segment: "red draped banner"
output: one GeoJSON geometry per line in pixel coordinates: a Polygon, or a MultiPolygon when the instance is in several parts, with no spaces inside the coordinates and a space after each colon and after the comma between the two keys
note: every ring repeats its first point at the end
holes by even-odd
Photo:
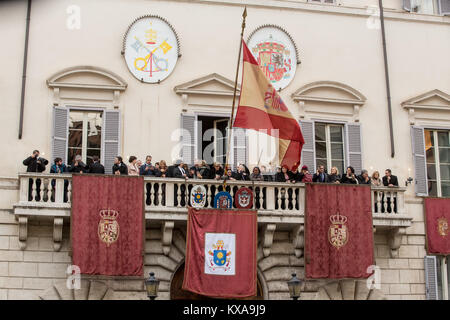
{"type": "Polygon", "coordinates": [[[367,273],[367,268],[374,264],[373,232],[371,202],[371,186],[334,185],[314,184],[306,184],[305,238],[306,278],[329,278],[333,279],[348,278],[368,278],[373,272],[367,273]]]}
{"type": "Polygon", "coordinates": [[[79,266],[82,274],[118,276],[143,276],[143,270],[144,212],[143,177],[106,176],[74,175],[72,179],[72,204],[71,225],[72,263],[79,266]]]}
{"type": "Polygon", "coordinates": [[[215,297],[240,298],[256,295],[257,279],[256,252],[257,248],[257,211],[241,210],[207,209],[197,210],[189,207],[188,220],[185,269],[183,284],[183,289],[199,294],[215,297]]]}
{"type": "Polygon", "coordinates": [[[449,227],[450,217],[450,199],[440,198],[425,198],[424,201],[425,207],[426,223],[427,245],[427,251],[429,254],[450,255],[450,231],[449,227]]]}

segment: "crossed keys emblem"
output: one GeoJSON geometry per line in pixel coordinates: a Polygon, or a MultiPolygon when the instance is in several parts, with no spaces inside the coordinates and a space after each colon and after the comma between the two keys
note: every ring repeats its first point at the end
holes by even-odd
{"type": "Polygon", "coordinates": [[[136,41],[132,46],[138,53],[141,48],[143,48],[149,53],[144,57],[139,57],[134,60],[134,67],[138,70],[145,72],[148,72],[150,77],[152,77],[154,72],[160,72],[168,70],[168,60],[163,58],[159,58],[155,53],[159,48],[163,51],[163,55],[173,48],[167,43],[167,39],[162,42],[159,46],[152,50],[151,50],[146,46],[136,37],[134,37],[136,41]]]}

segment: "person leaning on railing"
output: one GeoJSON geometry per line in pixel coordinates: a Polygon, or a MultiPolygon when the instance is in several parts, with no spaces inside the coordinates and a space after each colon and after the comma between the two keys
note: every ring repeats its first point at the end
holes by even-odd
{"type": "Polygon", "coordinates": [[[371,180],[369,176],[368,171],[364,169],[364,170],[361,171],[361,175],[360,175],[357,177],[359,185],[360,184],[365,184],[369,185],[371,184],[371,180]]]}
{"type": "Polygon", "coordinates": [[[346,170],[346,174],[341,177],[340,183],[349,184],[358,184],[358,180],[355,175],[355,171],[353,167],[352,166],[348,166],[346,170]]]}
{"type": "Polygon", "coordinates": [[[329,175],[328,174],[328,178],[327,182],[330,183],[335,183],[339,184],[340,182],[341,177],[339,173],[338,168],[334,166],[334,167],[331,168],[331,171],[329,175]]]}
{"type": "MultiPolygon", "coordinates": [[[[391,169],[386,169],[385,171],[385,175],[382,180],[383,181],[383,185],[387,187],[398,187],[398,181],[397,176],[393,175],[391,169]]],[[[392,212],[391,203],[391,197],[387,197],[386,199],[387,203],[387,212],[391,213],[392,212]]],[[[395,193],[394,193],[393,197],[394,207],[394,212],[397,212],[397,201],[395,193]]],[[[381,211],[384,212],[384,206],[381,211]]],[[[384,193],[383,195],[383,202],[384,200],[384,193]]]]}
{"type": "Polygon", "coordinates": [[[114,164],[112,168],[112,170],[113,174],[118,175],[128,175],[128,170],[127,166],[123,163],[123,160],[121,156],[116,156],[114,159],[114,164]]]}
{"type": "MultiPolygon", "coordinates": [[[[59,174],[63,174],[68,172],[68,168],[64,163],[63,165],[63,161],[60,157],[56,157],[58,158],[55,158],[54,163],[51,167],[50,169],[50,173],[59,174]]],[[[52,179],[51,182],[52,189],[52,193],[50,199],[53,203],[55,201],[56,183],[56,179],[52,179]]],[[[64,188],[63,201],[67,203],[67,193],[69,182],[66,178],[64,181],[64,188]]]]}

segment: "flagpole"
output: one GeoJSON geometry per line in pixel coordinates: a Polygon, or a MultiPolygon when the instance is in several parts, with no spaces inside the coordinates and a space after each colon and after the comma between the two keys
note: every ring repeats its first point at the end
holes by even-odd
{"type": "MultiPolygon", "coordinates": [[[[235,82],[232,107],[231,115],[229,121],[228,132],[227,151],[224,171],[226,176],[227,174],[227,170],[229,157],[230,147],[232,129],[234,113],[236,99],[237,93],[237,85],[239,70],[241,56],[242,46],[243,36],[244,30],[246,26],[245,22],[247,14],[246,8],[246,6],[242,15],[243,18],[242,23],[242,27],[240,37],[240,42],[239,51],[236,70],[235,78],[235,82]]],[[[224,185],[226,181],[227,180],[224,180],[224,185]]]]}

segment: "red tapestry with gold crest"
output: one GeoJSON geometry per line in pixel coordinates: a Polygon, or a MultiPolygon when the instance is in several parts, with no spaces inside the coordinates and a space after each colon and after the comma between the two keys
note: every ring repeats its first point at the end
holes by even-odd
{"type": "Polygon", "coordinates": [[[427,250],[428,254],[450,255],[450,232],[449,228],[450,216],[450,199],[442,198],[425,198],[424,201],[426,220],[427,250]]]}
{"type": "Polygon", "coordinates": [[[82,274],[117,276],[143,276],[144,209],[143,177],[74,175],[72,181],[72,203],[71,226],[72,264],[79,266],[82,274]]]}
{"type": "Polygon", "coordinates": [[[333,279],[350,278],[368,278],[372,273],[371,269],[368,274],[368,267],[374,264],[374,253],[371,198],[371,186],[341,185],[315,184],[306,184],[305,236],[305,260],[306,278],[329,278],[333,279]]]}

